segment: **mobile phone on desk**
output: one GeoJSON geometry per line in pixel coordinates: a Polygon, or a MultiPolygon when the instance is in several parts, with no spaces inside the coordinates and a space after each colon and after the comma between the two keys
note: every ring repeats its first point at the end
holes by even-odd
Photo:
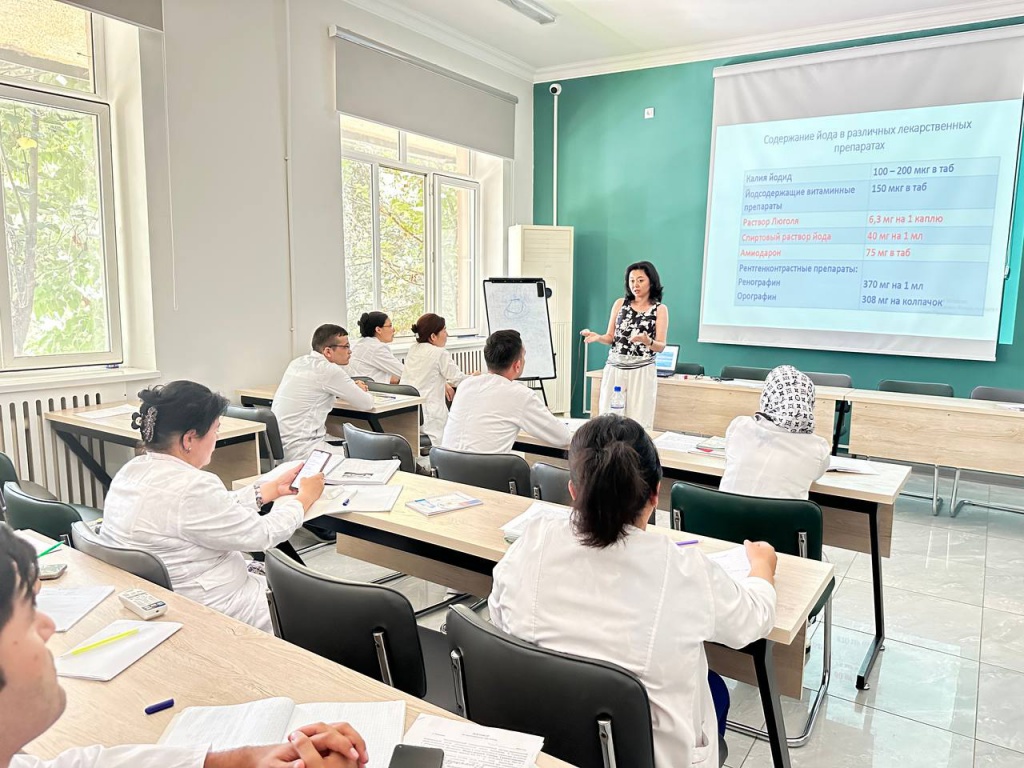
{"type": "Polygon", "coordinates": [[[67,564],[51,564],[49,565],[42,565],[39,569],[39,578],[42,580],[54,580],[63,576],[67,569],[67,564]]]}
{"type": "Polygon", "coordinates": [[[303,466],[290,485],[291,490],[298,492],[300,481],[304,478],[323,472],[330,460],[333,454],[327,451],[321,450],[314,450],[306,461],[303,466]]]}
{"type": "Polygon", "coordinates": [[[443,750],[439,749],[400,744],[395,747],[388,768],[442,768],[444,756],[443,750]]]}

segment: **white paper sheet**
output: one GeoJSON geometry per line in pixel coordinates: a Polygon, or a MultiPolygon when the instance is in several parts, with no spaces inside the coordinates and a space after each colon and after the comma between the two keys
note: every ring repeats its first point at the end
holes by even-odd
{"type": "Polygon", "coordinates": [[[588,419],[576,418],[569,418],[562,420],[571,433],[575,433],[580,427],[588,422],[588,419]]]}
{"type": "Polygon", "coordinates": [[[332,486],[326,488],[321,498],[311,506],[305,517],[306,521],[321,515],[342,515],[353,512],[368,513],[386,513],[392,510],[403,489],[402,485],[366,485],[357,487],[347,486],[332,486]],[[349,500],[348,504],[343,504],[347,496],[349,500]]]}
{"type": "Polygon", "coordinates": [[[444,750],[444,768],[531,768],[543,747],[543,739],[537,736],[482,726],[469,722],[421,714],[406,734],[403,744],[438,748],[444,750]]]}
{"type": "MultiPolygon", "coordinates": [[[[40,555],[51,547],[57,542],[33,538],[27,535],[28,531],[16,530],[15,535],[32,546],[37,556],[40,555]]],[[[53,551],[45,560],[41,561],[41,564],[50,564],[50,558],[58,554],[65,548],[62,543],[58,548],[53,551]]]]}
{"type": "Polygon", "coordinates": [[[97,586],[64,588],[44,586],[37,595],[37,606],[40,611],[48,615],[54,622],[58,633],[66,632],[114,592],[114,586],[97,586]]]}
{"type": "Polygon", "coordinates": [[[401,742],[405,728],[406,706],[404,701],[388,701],[384,702],[316,703],[296,705],[284,736],[305,725],[320,722],[328,723],[347,722],[364,738],[369,759],[369,766],[388,766],[395,746],[401,742]]]}
{"type": "Polygon", "coordinates": [[[539,501],[535,501],[522,513],[501,527],[507,541],[513,541],[518,539],[533,520],[542,517],[547,517],[559,519],[568,519],[571,512],[571,507],[539,501]]]}
{"type": "Polygon", "coordinates": [[[137,412],[139,406],[128,404],[124,404],[98,410],[78,413],[77,415],[83,418],[90,419],[101,419],[130,414],[137,412]]]}
{"type": "Polygon", "coordinates": [[[79,655],[71,655],[72,649],[55,659],[58,676],[108,681],[115,677],[159,645],[181,628],[182,624],[176,622],[117,620],[76,646],[81,647],[132,629],[138,629],[138,634],[86,652],[79,655]]]}
{"type": "Polygon", "coordinates": [[[745,547],[741,545],[729,549],[707,555],[709,559],[715,562],[723,568],[734,579],[738,581],[743,579],[749,576],[751,566],[746,553],[745,547]]]}
{"type": "Polygon", "coordinates": [[[681,452],[689,452],[696,449],[697,445],[704,441],[705,437],[686,435],[674,432],[665,432],[657,437],[654,441],[659,450],[667,450],[681,452]]]}
{"type": "Polygon", "coordinates": [[[735,379],[734,380],[725,382],[728,385],[734,385],[752,389],[763,390],[764,382],[757,380],[735,379]]]}
{"type": "Polygon", "coordinates": [[[854,459],[845,457],[831,456],[828,471],[870,475],[879,475],[879,470],[866,460],[854,459]]]}
{"type": "Polygon", "coordinates": [[[345,458],[335,465],[328,467],[326,478],[328,484],[337,485],[381,485],[386,484],[402,465],[398,459],[377,461],[349,458],[345,458]]]}

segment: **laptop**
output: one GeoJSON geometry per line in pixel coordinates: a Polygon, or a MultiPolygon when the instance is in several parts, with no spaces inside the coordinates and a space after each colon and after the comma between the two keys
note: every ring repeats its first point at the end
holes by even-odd
{"type": "Polygon", "coordinates": [[[666,345],[664,350],[656,354],[655,363],[657,376],[663,378],[670,377],[675,375],[679,349],[679,345],[666,345]]]}

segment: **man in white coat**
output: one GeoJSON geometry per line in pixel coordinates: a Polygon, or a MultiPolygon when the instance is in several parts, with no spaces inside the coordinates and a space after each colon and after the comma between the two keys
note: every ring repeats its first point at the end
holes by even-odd
{"type": "Polygon", "coordinates": [[[354,382],[343,367],[349,363],[351,351],[347,330],[338,325],[326,324],[317,328],[312,337],[312,351],[290,363],[273,398],[272,410],[277,418],[283,445],[285,460],[305,460],[315,448],[336,452],[336,448],[327,443],[326,420],[338,397],[357,410],[370,410],[375,403],[364,382],[354,382]]]}
{"type": "Polygon", "coordinates": [[[517,381],[524,369],[526,352],[520,333],[514,330],[500,330],[491,334],[485,345],[484,356],[488,369],[488,374],[469,378],[461,383],[452,404],[441,442],[443,448],[468,452],[498,454],[511,452],[513,443],[521,430],[555,447],[568,447],[571,436],[566,424],[551,413],[538,393],[517,381]]]}
{"type": "MultiPolygon", "coordinates": [[[[0,768],[206,768],[360,768],[368,761],[364,741],[347,723],[307,725],[289,735],[287,744],[251,747],[215,753],[203,748],[177,748],[154,745],[119,746],[115,747],[86,746],[66,750],[52,760],[44,760],[19,752],[57,721],[66,707],[66,693],[58,683],[53,657],[45,645],[56,629],[51,618],[37,610],[35,598],[39,588],[38,560],[31,544],[18,538],[8,525],[0,523],[0,725],[0,768]]],[[[98,712],[98,717],[119,716],[111,712],[98,712]]]]}

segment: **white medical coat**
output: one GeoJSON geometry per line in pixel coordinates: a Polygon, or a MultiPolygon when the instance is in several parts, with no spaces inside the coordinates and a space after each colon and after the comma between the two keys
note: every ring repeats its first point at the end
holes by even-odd
{"type": "Polygon", "coordinates": [[[392,352],[389,344],[385,344],[375,337],[361,337],[352,343],[351,357],[347,367],[350,377],[362,376],[371,378],[375,383],[390,384],[392,375],[401,378],[403,371],[403,365],[392,352]]]}
{"type": "Polygon", "coordinates": [[[344,368],[329,361],[320,352],[313,352],[291,361],[273,398],[272,409],[277,418],[283,445],[285,461],[305,460],[314,449],[322,447],[326,436],[326,419],[334,406],[336,398],[340,397],[354,409],[369,410],[375,405],[372,395],[358,387],[344,368]]]}
{"type": "Polygon", "coordinates": [[[539,393],[518,382],[497,374],[487,373],[476,377],[470,377],[460,385],[450,411],[440,445],[445,448],[480,453],[509,453],[519,432],[524,431],[555,447],[566,447],[572,437],[564,422],[556,418],[544,404],[539,393]]]}
{"type": "Polygon", "coordinates": [[[405,365],[400,383],[414,386],[424,399],[422,431],[429,436],[433,445],[440,445],[442,436],[448,416],[445,394],[445,383],[456,387],[468,376],[454,363],[448,350],[429,343],[416,343],[410,349],[405,358],[405,365]]]}
{"type": "Polygon", "coordinates": [[[792,433],[766,420],[748,416],[739,416],[732,421],[726,432],[726,468],[720,484],[720,490],[738,494],[770,498],[807,499],[811,485],[826,472],[829,466],[831,447],[827,440],[816,434],[792,433]]]}
{"type": "Polygon", "coordinates": [[[542,517],[531,524],[495,567],[489,605],[492,623],[503,631],[546,648],[612,662],[629,670],[644,682],[649,695],[657,768],[675,768],[697,764],[711,768],[718,767],[718,736],[716,715],[707,679],[708,668],[703,642],[713,641],[738,649],[768,634],[775,622],[776,594],[769,582],[751,576],[738,582],[694,547],[677,547],[669,537],[630,526],[624,539],[602,550],[581,545],[568,521],[542,517]]]}
{"type": "Polygon", "coordinates": [[[16,754],[10,764],[11,768],[202,768],[208,752],[207,748],[177,748],[154,745],[126,745],[108,748],[93,746],[68,749],[51,760],[44,760],[27,754],[16,754]]]}
{"type": "Polygon", "coordinates": [[[268,515],[260,516],[255,504],[255,492],[252,486],[231,493],[218,477],[167,454],[148,453],[128,461],[115,476],[106,497],[100,539],[107,544],[144,550],[158,556],[167,568],[175,592],[270,633],[272,629],[265,593],[265,580],[247,572],[247,562],[240,552],[264,551],[289,538],[302,523],[304,511],[300,502],[292,495],[277,499],[268,515]]]}

